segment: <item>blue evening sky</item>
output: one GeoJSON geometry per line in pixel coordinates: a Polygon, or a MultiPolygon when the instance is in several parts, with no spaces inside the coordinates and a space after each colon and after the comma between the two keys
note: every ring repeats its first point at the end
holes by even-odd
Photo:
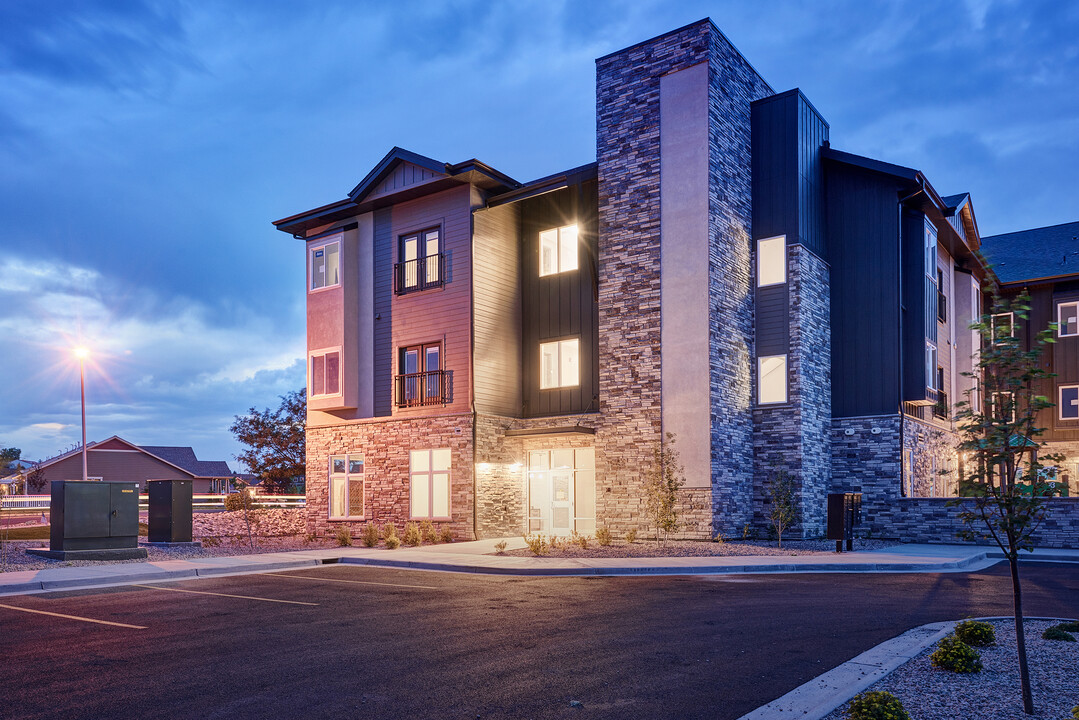
{"type": "Polygon", "coordinates": [[[342,198],[394,144],[451,163],[475,157],[522,181],[595,160],[594,58],[709,16],[778,91],[799,86],[830,123],[833,147],[921,169],[942,194],[971,191],[983,235],[1079,220],[1079,3],[1052,0],[711,2],[689,0],[492,2],[481,0],[366,2],[191,2],[6,0],[0,8],[0,447],[21,446],[27,459],[44,459],[79,441],[79,377],[68,348],[82,341],[95,353],[87,378],[89,440],[118,435],[138,444],[192,445],[201,459],[233,459],[239,448],[227,430],[235,414],[277,404],[279,395],[304,383],[304,260],[301,243],[273,229],[269,221],[342,198]]]}

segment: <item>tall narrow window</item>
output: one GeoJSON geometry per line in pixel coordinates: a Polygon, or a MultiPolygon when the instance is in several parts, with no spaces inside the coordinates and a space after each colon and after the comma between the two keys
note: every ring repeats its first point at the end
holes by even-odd
{"type": "Polygon", "coordinates": [[[364,454],[349,454],[331,456],[329,469],[330,501],[329,518],[334,519],[364,518],[364,454]]]}
{"type": "Polygon", "coordinates": [[[1079,336],[1079,302],[1067,302],[1058,305],[1058,337],[1072,337],[1079,336]]]}
{"type": "Polygon", "coordinates": [[[566,226],[544,230],[539,233],[539,275],[544,276],[578,269],[578,226],[574,224],[566,226]]]}
{"type": "Polygon", "coordinates": [[[1058,390],[1058,398],[1059,418],[1062,420],[1079,420],[1079,385],[1061,385],[1058,390]]]}
{"type": "Polygon", "coordinates": [[[339,349],[314,351],[310,354],[308,386],[310,397],[339,395],[341,391],[340,386],[340,353],[339,349]]]}
{"type": "Polygon", "coordinates": [[[783,355],[758,357],[758,404],[771,404],[787,402],[787,356],[783,355]]]}
{"type": "Polygon", "coordinates": [[[340,241],[335,241],[311,247],[309,251],[309,290],[315,290],[340,285],[340,241]]]}
{"type": "Polygon", "coordinates": [[[936,387],[937,373],[937,348],[933,343],[926,342],[925,367],[925,379],[927,389],[941,389],[936,387]]]}
{"type": "Polygon", "coordinates": [[[450,519],[450,484],[451,452],[449,448],[414,450],[410,452],[410,514],[412,518],[439,519],[450,519]]]}
{"type": "Polygon", "coordinates": [[[440,228],[430,228],[422,231],[401,236],[399,243],[399,261],[395,266],[395,292],[399,294],[443,285],[443,257],[440,244],[441,234],[440,228]]]}
{"type": "Polygon", "coordinates": [[[991,317],[991,325],[992,337],[994,344],[1002,341],[1014,335],[1014,316],[1012,312],[993,314],[991,317]]]}
{"type": "Polygon", "coordinates": [[[580,384],[580,373],[579,364],[580,344],[579,339],[566,340],[549,342],[540,344],[540,389],[548,389],[577,386],[580,384]]]}
{"type": "Polygon", "coordinates": [[[401,348],[399,359],[399,373],[397,377],[397,403],[399,407],[407,407],[440,404],[445,401],[444,390],[444,373],[441,366],[441,346],[438,342],[401,348]]]}
{"type": "Polygon", "coordinates": [[[759,240],[757,244],[757,253],[758,287],[781,284],[786,282],[786,250],[785,235],[759,240]]]}
{"type": "Polygon", "coordinates": [[[925,252],[924,261],[925,275],[933,281],[936,281],[937,259],[937,230],[927,218],[924,224],[924,248],[925,252]]]}

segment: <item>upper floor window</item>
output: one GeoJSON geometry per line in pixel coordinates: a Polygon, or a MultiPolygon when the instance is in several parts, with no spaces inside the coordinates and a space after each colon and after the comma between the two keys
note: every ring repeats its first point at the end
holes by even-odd
{"type": "Polygon", "coordinates": [[[1059,419],[1064,420],[1079,420],[1079,385],[1061,385],[1058,390],[1058,397],[1059,419]]]}
{"type": "Polygon", "coordinates": [[[764,404],[783,403],[787,402],[787,356],[783,355],[758,357],[758,404],[764,404]]]}
{"type": "Polygon", "coordinates": [[[1058,337],[1070,337],[1079,336],[1079,302],[1069,302],[1058,304],[1058,337]]]}
{"type": "Polygon", "coordinates": [[[340,285],[340,243],[339,238],[327,243],[309,248],[309,290],[315,290],[340,285]]]}
{"type": "Polygon", "coordinates": [[[786,283],[786,248],[785,235],[772,238],[759,240],[757,244],[757,287],[786,283]]]}
{"type": "Polygon", "coordinates": [[[994,422],[1001,423],[1016,423],[1016,403],[1014,393],[1009,391],[993,392],[988,402],[990,414],[994,422]]]}
{"type": "Polygon", "coordinates": [[[397,407],[410,407],[443,404],[445,400],[445,375],[441,363],[441,346],[438,342],[401,348],[399,359],[399,373],[397,377],[397,407]]]}
{"type": "Polygon", "coordinates": [[[401,294],[442,285],[444,257],[441,248],[441,228],[429,228],[423,231],[402,235],[399,239],[399,261],[395,266],[394,280],[396,293],[401,294]]]}
{"type": "Polygon", "coordinates": [[[331,396],[340,394],[340,349],[313,351],[309,357],[309,372],[308,385],[310,397],[323,396],[331,396]]]}
{"type": "Polygon", "coordinates": [[[578,226],[574,224],[546,230],[539,232],[540,269],[539,276],[545,276],[578,269],[578,226]]]}
{"type": "Polygon", "coordinates": [[[1008,338],[1013,337],[1014,331],[1014,316],[1012,312],[1000,313],[991,315],[991,333],[992,341],[996,343],[1008,338]]]}
{"type": "Polygon", "coordinates": [[[926,347],[925,361],[926,383],[926,388],[936,390],[942,388],[936,387],[937,379],[937,349],[935,345],[927,342],[926,347]]]}
{"type": "Polygon", "coordinates": [[[549,342],[540,344],[541,363],[541,389],[550,389],[554,388],[578,386],[580,382],[579,360],[580,346],[579,339],[566,340],[549,342]]]}
{"type": "Polygon", "coordinates": [[[944,274],[943,270],[938,268],[937,273],[937,318],[939,322],[947,323],[947,298],[945,293],[944,274]]]}
{"type": "Polygon", "coordinates": [[[937,259],[937,231],[930,221],[926,219],[924,225],[924,243],[925,259],[924,263],[925,273],[931,280],[936,281],[937,259]]]}

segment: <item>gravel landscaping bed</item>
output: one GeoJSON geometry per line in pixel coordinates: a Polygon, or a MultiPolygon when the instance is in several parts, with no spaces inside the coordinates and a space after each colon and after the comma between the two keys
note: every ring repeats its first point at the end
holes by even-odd
{"type": "MultiPolygon", "coordinates": [[[[891,692],[898,697],[913,720],[955,720],[961,718],[981,720],[1071,720],[1071,707],[1079,705],[1079,642],[1042,640],[1042,632],[1057,621],[1025,621],[1025,629],[1035,714],[1027,716],[1022,709],[1017,654],[1013,620],[991,621],[995,629],[997,645],[979,649],[984,668],[979,673],[959,674],[932,667],[929,658],[935,646],[929,648],[871,687],[870,690],[891,692]]],[[[845,705],[827,716],[824,720],[843,720],[847,715],[845,705]]]]}
{"type": "MultiPolygon", "coordinates": [[[[559,558],[614,558],[647,557],[734,556],[776,556],[829,555],[835,552],[835,540],[799,540],[785,541],[780,549],[775,541],[743,541],[713,542],[689,540],[671,540],[664,544],[648,540],[639,540],[633,543],[615,542],[607,546],[599,546],[594,539],[590,539],[586,548],[566,542],[551,550],[546,557],[559,558]]],[[[854,550],[877,550],[896,545],[895,541],[871,540],[854,540],[854,550]]],[[[505,556],[531,557],[535,554],[527,548],[504,551],[505,556]]]]}

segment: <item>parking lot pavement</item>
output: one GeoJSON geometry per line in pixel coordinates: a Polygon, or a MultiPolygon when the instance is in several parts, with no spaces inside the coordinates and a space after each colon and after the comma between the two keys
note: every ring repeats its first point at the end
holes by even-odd
{"type": "MultiPolygon", "coordinates": [[[[0,608],[5,674],[0,713],[2,718],[252,718],[279,717],[556,718],[563,717],[736,718],[904,630],[927,622],[1010,612],[1010,581],[1004,566],[971,573],[669,577],[506,577],[329,565],[292,571],[3,598],[0,608]]],[[[1023,571],[1028,614],[1071,616],[1079,615],[1079,566],[1038,565],[1023,571]]]]}

